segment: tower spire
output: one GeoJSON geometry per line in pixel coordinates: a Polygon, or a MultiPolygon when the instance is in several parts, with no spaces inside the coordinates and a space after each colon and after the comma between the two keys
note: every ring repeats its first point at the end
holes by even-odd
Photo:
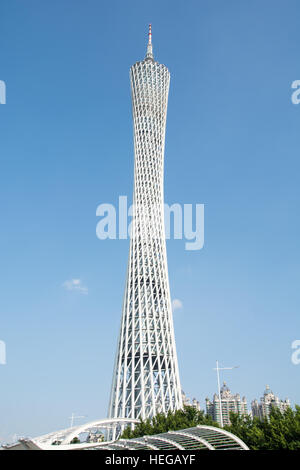
{"type": "Polygon", "coordinates": [[[148,41],[147,50],[145,59],[154,60],[152,45],[152,26],[153,25],[149,24],[148,41]]]}

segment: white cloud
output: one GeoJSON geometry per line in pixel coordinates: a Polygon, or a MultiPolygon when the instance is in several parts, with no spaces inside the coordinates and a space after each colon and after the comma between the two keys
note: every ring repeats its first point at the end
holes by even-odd
{"type": "Polygon", "coordinates": [[[88,288],[82,285],[82,281],[79,279],[70,279],[72,280],[67,280],[63,283],[63,287],[67,290],[75,290],[83,294],[88,294],[88,288]]]}
{"type": "Polygon", "coordinates": [[[177,299],[173,299],[172,304],[172,310],[174,311],[178,309],[181,309],[183,306],[182,302],[180,301],[182,300],[177,299]]]}

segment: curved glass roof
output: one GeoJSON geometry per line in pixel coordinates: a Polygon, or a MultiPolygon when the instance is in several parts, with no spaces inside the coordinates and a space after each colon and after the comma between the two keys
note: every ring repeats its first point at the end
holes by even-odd
{"type": "MultiPolygon", "coordinates": [[[[191,428],[131,439],[122,439],[100,443],[98,442],[83,442],[76,444],[70,444],[72,438],[79,433],[79,431],[92,429],[100,425],[107,426],[118,424],[121,420],[111,420],[107,419],[89,423],[69,429],[54,433],[34,439],[20,439],[19,442],[12,445],[2,446],[8,450],[109,450],[167,450],[165,451],[177,450],[249,450],[245,443],[236,436],[231,433],[220,428],[201,425],[191,428]],[[62,440],[60,445],[51,445],[60,437],[62,440]]],[[[129,424],[129,420],[124,419],[123,421],[129,424]]]]}
{"type": "Polygon", "coordinates": [[[237,450],[249,450],[245,443],[236,436],[220,428],[209,426],[198,426],[182,430],[175,431],[132,439],[121,439],[117,441],[89,447],[89,450],[115,450],[119,449],[154,450],[237,450]]]}

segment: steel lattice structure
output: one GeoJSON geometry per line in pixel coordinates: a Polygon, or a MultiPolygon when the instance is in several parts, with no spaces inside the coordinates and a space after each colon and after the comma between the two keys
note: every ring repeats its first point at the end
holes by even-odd
{"type": "Polygon", "coordinates": [[[112,384],[109,411],[109,418],[147,418],[159,413],[182,408],[182,399],[175,342],[168,275],[164,225],[164,207],[163,184],[165,133],[170,74],[166,66],[154,61],[152,49],[152,37],[150,24],[147,51],[144,61],[133,64],[130,70],[134,132],[134,152],[135,156],[134,175],[133,216],[127,275],[120,332],[112,384]]]}

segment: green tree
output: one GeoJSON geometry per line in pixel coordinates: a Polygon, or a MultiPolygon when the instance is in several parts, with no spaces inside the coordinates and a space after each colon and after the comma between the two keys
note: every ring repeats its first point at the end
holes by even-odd
{"type": "MultiPolygon", "coordinates": [[[[289,408],[283,414],[276,408],[272,408],[269,418],[262,421],[255,417],[243,416],[233,413],[230,414],[231,425],[224,428],[244,441],[251,450],[300,450],[300,407],[296,405],[295,410],[289,408]]],[[[150,419],[140,421],[132,431],[129,425],[124,431],[121,437],[126,439],[162,433],[172,430],[178,430],[196,426],[197,425],[209,425],[217,427],[220,426],[212,420],[210,416],[205,415],[203,411],[199,411],[190,406],[186,406],[181,410],[177,410],[166,414],[161,413],[150,419]]]]}
{"type": "Polygon", "coordinates": [[[269,419],[259,420],[258,418],[244,417],[231,413],[230,417],[231,425],[224,428],[242,439],[248,446],[251,450],[300,450],[300,407],[296,405],[295,410],[289,408],[282,414],[279,409],[274,407],[271,411],[269,419]]]}
{"type": "Polygon", "coordinates": [[[162,433],[172,430],[178,430],[196,426],[196,425],[203,424],[210,425],[218,427],[218,424],[214,422],[211,417],[205,415],[203,411],[200,411],[191,406],[184,406],[183,410],[177,410],[173,412],[170,411],[166,414],[160,413],[151,419],[142,420],[142,418],[133,431],[129,426],[125,429],[121,437],[125,439],[140,437],[146,435],[150,435],[162,433]]]}

